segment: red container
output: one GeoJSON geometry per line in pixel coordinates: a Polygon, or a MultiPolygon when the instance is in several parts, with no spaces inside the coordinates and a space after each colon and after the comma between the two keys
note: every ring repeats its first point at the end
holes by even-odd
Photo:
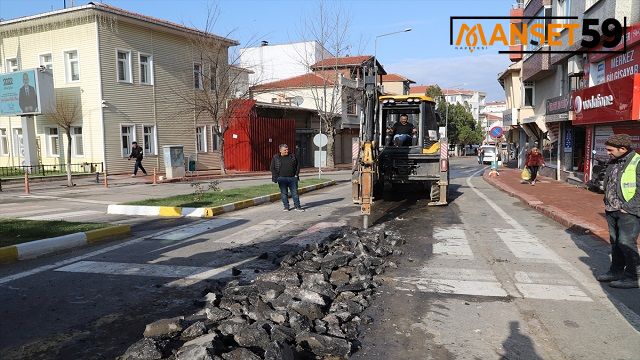
{"type": "Polygon", "coordinates": [[[279,119],[256,116],[255,105],[255,100],[235,100],[242,102],[240,105],[236,104],[232,117],[224,138],[224,153],[226,169],[240,171],[265,171],[269,170],[271,159],[278,151],[279,144],[287,144],[292,151],[295,147],[295,119],[279,119]]]}

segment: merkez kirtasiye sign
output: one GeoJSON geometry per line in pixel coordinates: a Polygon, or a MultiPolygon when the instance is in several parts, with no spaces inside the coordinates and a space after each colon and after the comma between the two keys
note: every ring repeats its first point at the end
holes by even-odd
{"type": "Polygon", "coordinates": [[[52,111],[55,104],[55,99],[52,76],[50,72],[33,69],[14,72],[4,74],[0,74],[0,116],[31,115],[36,115],[52,111]]]}

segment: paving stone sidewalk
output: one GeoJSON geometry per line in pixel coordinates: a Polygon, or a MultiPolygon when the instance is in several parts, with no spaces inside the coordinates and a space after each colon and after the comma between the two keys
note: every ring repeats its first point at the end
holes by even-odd
{"type": "Polygon", "coordinates": [[[564,182],[557,181],[547,177],[539,176],[535,186],[521,183],[520,170],[512,168],[501,168],[498,176],[489,176],[489,171],[484,172],[483,178],[489,183],[511,195],[520,199],[530,206],[573,231],[580,233],[590,233],[606,242],[609,242],[608,228],[604,213],[603,194],[592,192],[584,188],[564,182]]]}

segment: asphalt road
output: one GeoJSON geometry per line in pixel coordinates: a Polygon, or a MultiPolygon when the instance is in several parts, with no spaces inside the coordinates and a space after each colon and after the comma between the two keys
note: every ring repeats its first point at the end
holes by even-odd
{"type": "Polygon", "coordinates": [[[570,234],[561,226],[494,188],[476,175],[481,167],[468,158],[454,160],[451,190],[453,201],[448,207],[426,208],[426,198],[408,196],[408,200],[399,197],[385,202],[382,216],[389,230],[404,233],[407,242],[403,255],[395,258],[398,268],[385,273],[384,284],[377,298],[365,313],[374,319],[373,323],[364,327],[361,333],[362,350],[353,355],[357,359],[640,359],[640,290],[612,289],[597,282],[592,275],[608,269],[608,245],[592,237],[570,234]]]}
{"type": "MultiPolygon", "coordinates": [[[[477,175],[482,168],[470,157],[452,160],[451,205],[444,207],[427,207],[424,194],[409,190],[376,203],[374,221],[385,224],[388,230],[400,232],[405,240],[404,254],[391,259],[399,266],[383,275],[380,292],[365,313],[374,321],[361,327],[361,348],[352,358],[363,359],[637,359],[640,352],[640,290],[613,290],[596,282],[591,274],[607,268],[608,246],[592,237],[569,234],[565,229],[485,183],[477,175]]],[[[303,195],[302,201],[308,212],[282,212],[279,202],[230,213],[212,220],[164,220],[147,223],[134,239],[0,267],[0,359],[92,359],[115,358],[142,335],[144,325],[158,319],[192,313],[196,306],[193,301],[230,278],[231,265],[241,269],[243,278],[273,268],[271,261],[255,258],[266,251],[271,257],[286,242],[293,243],[331,227],[360,223],[359,209],[351,203],[350,185],[345,174],[340,185],[303,195]]]]}

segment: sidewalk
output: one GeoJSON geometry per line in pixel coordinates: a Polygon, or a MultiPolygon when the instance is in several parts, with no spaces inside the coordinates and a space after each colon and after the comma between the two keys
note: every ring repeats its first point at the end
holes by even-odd
{"type": "Polygon", "coordinates": [[[500,176],[494,177],[489,177],[489,170],[485,171],[483,177],[489,183],[512,196],[519,198],[533,208],[575,232],[585,234],[590,233],[606,242],[609,242],[608,226],[605,218],[604,211],[603,195],[589,191],[583,188],[563,182],[558,181],[545,177],[538,176],[535,186],[520,183],[520,170],[516,168],[500,168],[500,176]]]}

